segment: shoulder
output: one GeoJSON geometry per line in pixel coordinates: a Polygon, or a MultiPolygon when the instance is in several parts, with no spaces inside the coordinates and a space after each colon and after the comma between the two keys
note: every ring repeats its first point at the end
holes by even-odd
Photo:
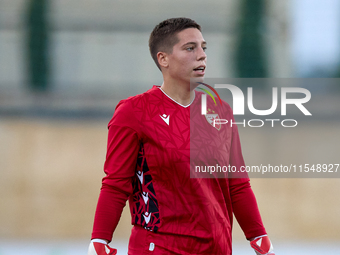
{"type": "Polygon", "coordinates": [[[137,107],[142,104],[147,102],[148,97],[153,95],[159,93],[159,87],[154,85],[152,88],[143,93],[133,96],[127,98],[120,101],[117,105],[115,109],[116,110],[122,107],[125,109],[125,108],[132,107],[136,106],[137,107]]]}
{"type": "Polygon", "coordinates": [[[129,97],[120,101],[119,102],[116,107],[113,116],[108,125],[109,126],[114,125],[112,124],[119,125],[120,125],[124,123],[124,125],[130,125],[134,123],[132,122],[137,122],[137,120],[136,116],[139,116],[140,114],[146,106],[146,105],[149,101],[148,99],[150,95],[151,95],[158,92],[159,90],[157,86],[153,86],[152,88],[145,92],[144,93],[129,97]]]}

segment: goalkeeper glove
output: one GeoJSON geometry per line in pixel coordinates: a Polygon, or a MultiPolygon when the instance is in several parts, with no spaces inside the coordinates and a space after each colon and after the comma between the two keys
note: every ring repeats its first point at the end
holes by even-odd
{"type": "Polygon", "coordinates": [[[265,236],[261,236],[257,237],[251,241],[250,242],[251,247],[254,249],[257,255],[275,255],[275,253],[273,251],[273,247],[269,238],[267,235],[263,235],[265,236]]]}
{"type": "Polygon", "coordinates": [[[90,244],[88,251],[88,255],[115,255],[117,254],[117,250],[110,247],[107,243],[107,242],[101,239],[93,239],[90,244]]]}

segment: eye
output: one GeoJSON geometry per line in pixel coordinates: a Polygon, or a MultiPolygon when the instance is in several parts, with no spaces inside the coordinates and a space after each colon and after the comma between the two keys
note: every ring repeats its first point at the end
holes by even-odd
{"type": "Polygon", "coordinates": [[[188,51],[193,51],[194,49],[194,47],[192,46],[188,47],[185,49],[188,51]]]}
{"type": "Polygon", "coordinates": [[[203,51],[205,52],[207,49],[207,47],[202,47],[203,51]]]}

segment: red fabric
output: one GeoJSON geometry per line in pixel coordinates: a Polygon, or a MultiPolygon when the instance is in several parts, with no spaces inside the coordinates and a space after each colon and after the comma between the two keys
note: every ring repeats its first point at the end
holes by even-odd
{"type": "Polygon", "coordinates": [[[138,138],[135,132],[129,128],[112,125],[109,126],[108,145],[106,160],[104,167],[104,170],[107,175],[103,180],[102,187],[98,201],[93,228],[92,239],[97,238],[105,239],[111,241],[113,233],[119,221],[123,209],[129,196],[131,195],[133,190],[132,181],[135,175],[135,168],[138,150],[138,138]],[[110,169],[122,169],[122,171],[113,171],[110,169]]]}
{"type": "MultiPolygon", "coordinates": [[[[99,198],[96,212],[92,237],[110,240],[118,222],[127,199],[129,199],[133,227],[129,247],[129,254],[147,254],[151,243],[155,244],[154,254],[231,254],[231,235],[233,211],[248,239],[266,233],[259,214],[255,198],[252,192],[247,175],[242,178],[213,178],[190,178],[190,159],[195,157],[203,164],[218,163],[222,165],[233,165],[237,167],[244,165],[237,127],[221,126],[219,130],[214,128],[201,116],[190,110],[194,105],[200,104],[200,94],[196,92],[196,98],[190,107],[183,107],[169,99],[159,88],[155,87],[145,93],[120,102],[109,125],[108,151],[104,168],[106,174],[99,198]],[[200,135],[192,136],[196,127],[200,135]]],[[[221,109],[214,109],[220,114],[226,114],[232,119],[231,107],[225,103],[221,109]]],[[[208,101],[208,106],[214,107],[212,100],[208,101]]]]}
{"type": "MultiPolygon", "coordinates": [[[[230,178],[229,180],[230,186],[229,190],[231,198],[233,211],[236,218],[247,239],[249,240],[255,237],[266,234],[262,221],[255,197],[250,185],[249,181],[244,182],[244,178],[230,178]]],[[[237,128],[236,124],[233,128],[232,149],[230,153],[230,164],[234,166],[238,169],[245,165],[242,155],[241,145],[237,128]]]]}

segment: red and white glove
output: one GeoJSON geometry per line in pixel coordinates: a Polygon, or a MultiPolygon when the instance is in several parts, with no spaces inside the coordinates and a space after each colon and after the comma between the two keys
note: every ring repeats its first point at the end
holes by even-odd
{"type": "Polygon", "coordinates": [[[90,244],[88,251],[88,255],[115,255],[117,254],[117,250],[110,247],[105,240],[99,239],[93,239],[90,244]]]}
{"type": "Polygon", "coordinates": [[[273,251],[273,247],[269,238],[267,235],[263,235],[265,236],[260,236],[251,241],[250,242],[251,247],[254,249],[257,255],[275,255],[275,253],[273,251]]]}

